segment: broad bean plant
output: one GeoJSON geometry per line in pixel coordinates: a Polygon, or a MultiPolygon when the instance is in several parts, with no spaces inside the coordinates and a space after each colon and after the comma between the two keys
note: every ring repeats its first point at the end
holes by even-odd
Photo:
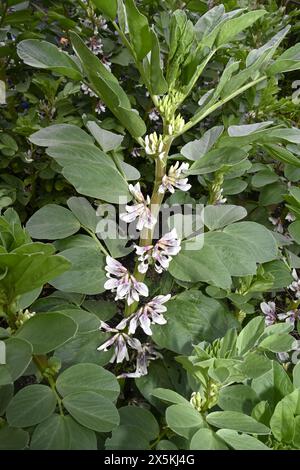
{"type": "MultiPolygon", "coordinates": [[[[10,159],[19,152],[14,136],[19,132],[28,148],[21,156],[30,187],[26,203],[19,195],[23,187],[7,172],[1,197],[0,242],[0,449],[50,449],[263,450],[300,448],[300,369],[299,365],[300,269],[300,190],[298,186],[300,162],[299,104],[295,77],[300,67],[300,44],[293,40],[294,15],[272,2],[254,7],[248,2],[190,2],[136,2],[132,0],[93,0],[70,2],[69,18],[59,8],[48,12],[62,30],[59,42],[51,39],[53,31],[24,31],[17,34],[15,61],[29,74],[37,73],[29,88],[24,86],[29,102],[36,103],[33,92],[39,89],[39,121],[34,111],[26,111],[14,128],[10,123],[12,109],[5,114],[7,132],[0,133],[0,147],[10,159]],[[44,188],[53,178],[55,183],[46,198],[44,188]],[[290,83],[289,97],[279,87],[290,83]]],[[[2,25],[13,35],[8,18],[23,14],[17,9],[4,12],[2,25]]],[[[15,94],[8,91],[2,105],[9,105],[15,94]]]]}

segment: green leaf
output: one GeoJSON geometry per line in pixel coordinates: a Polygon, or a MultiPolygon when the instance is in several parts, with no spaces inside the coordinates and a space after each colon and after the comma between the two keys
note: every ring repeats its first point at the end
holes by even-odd
{"type": "Polygon", "coordinates": [[[219,138],[225,128],[222,126],[215,126],[205,132],[203,136],[198,140],[194,140],[186,144],[181,148],[180,153],[186,158],[190,160],[196,161],[204,156],[213,146],[219,138]]]}
{"type": "Polygon", "coordinates": [[[186,399],[176,392],[172,390],[161,388],[157,388],[152,391],[151,395],[155,396],[156,397],[165,402],[173,404],[182,404],[189,405],[189,403],[186,399]]]}
{"type": "Polygon", "coordinates": [[[26,228],[32,238],[53,240],[58,239],[65,238],[77,232],[80,228],[80,223],[69,210],[61,206],[54,204],[49,204],[36,211],[26,224],[26,228]]]}
{"type": "Polygon", "coordinates": [[[54,412],[57,402],[55,394],[51,389],[51,388],[45,385],[36,384],[30,385],[20,390],[13,398],[9,404],[5,414],[9,425],[13,427],[26,427],[33,426],[40,423],[49,417],[54,412]]]}
{"type": "Polygon", "coordinates": [[[214,248],[205,243],[200,250],[193,250],[188,249],[188,245],[183,242],[181,246],[182,248],[180,252],[172,261],[170,265],[169,271],[172,276],[182,281],[193,282],[203,281],[226,290],[231,287],[231,278],[226,266],[215,251],[214,248]]]}
{"type": "Polygon", "coordinates": [[[64,315],[69,316],[78,325],[78,329],[77,334],[93,332],[99,330],[100,324],[100,319],[95,315],[82,309],[77,308],[73,308],[67,309],[64,305],[63,311],[64,315]]]}
{"type": "Polygon", "coordinates": [[[275,408],[274,412],[270,421],[270,425],[272,433],[279,442],[286,442],[288,443],[292,441],[294,433],[294,410],[288,400],[283,399],[279,402],[275,408]]]}
{"type": "Polygon", "coordinates": [[[55,288],[65,292],[73,292],[94,295],[104,292],[104,285],[106,278],[104,269],[105,263],[105,259],[102,253],[97,248],[87,247],[76,247],[72,248],[68,248],[60,253],[72,263],[71,267],[67,272],[52,280],[51,283],[55,288]]]}
{"type": "Polygon", "coordinates": [[[217,46],[230,42],[235,36],[245,29],[251,26],[255,22],[267,13],[263,10],[254,10],[241,15],[240,17],[230,19],[224,23],[219,32],[217,40],[217,46]]]}
{"type": "Polygon", "coordinates": [[[252,177],[251,182],[254,187],[259,188],[264,187],[264,186],[275,182],[278,181],[279,177],[276,173],[268,168],[263,169],[263,170],[258,172],[252,177]]]}
{"type": "Polygon", "coordinates": [[[232,235],[238,239],[251,246],[256,262],[260,263],[264,263],[276,259],[278,254],[278,250],[276,242],[271,232],[262,225],[254,222],[239,222],[225,227],[224,232],[232,235]]]}
{"type": "Polygon", "coordinates": [[[293,391],[293,386],[289,377],[282,365],[272,360],[272,368],[264,374],[259,377],[254,379],[251,386],[257,394],[261,400],[266,400],[269,404],[271,408],[275,408],[276,405],[280,400],[293,391]]]}
{"type": "Polygon", "coordinates": [[[256,317],[249,322],[242,330],[239,335],[236,343],[239,356],[242,355],[249,351],[255,344],[264,331],[265,326],[264,323],[264,319],[261,317],[256,317]]]}
{"type": "Polygon", "coordinates": [[[190,169],[186,172],[187,174],[196,175],[211,173],[221,169],[223,171],[238,164],[247,159],[247,153],[242,148],[230,147],[223,147],[223,148],[212,150],[207,153],[200,158],[191,165],[190,169]]]}
{"type": "Polygon", "coordinates": [[[95,210],[87,199],[82,197],[72,197],[67,200],[67,204],[69,208],[78,220],[82,226],[90,230],[95,233],[98,221],[98,218],[95,210]]]}
{"type": "MultiPolygon", "coordinates": [[[[5,384],[7,385],[0,386],[0,415],[2,416],[4,413],[9,403],[13,396],[13,393],[14,389],[13,384],[5,384]]],[[[0,441],[1,443],[1,439],[0,441]]]]}
{"type": "Polygon", "coordinates": [[[39,252],[41,244],[32,244],[33,252],[28,254],[16,253],[0,253],[0,267],[5,270],[7,267],[8,271],[7,276],[0,281],[0,285],[6,292],[8,296],[11,300],[20,295],[42,286],[42,285],[64,272],[70,267],[70,263],[66,259],[61,256],[38,252],[34,252],[36,246],[39,252]]]}
{"type": "Polygon", "coordinates": [[[168,302],[166,315],[167,324],[162,326],[156,325],[153,326],[153,340],[160,346],[181,354],[190,354],[194,345],[203,340],[212,341],[218,337],[223,337],[228,328],[236,326],[237,324],[233,316],[217,300],[204,296],[200,291],[187,291],[189,292],[178,295],[177,298],[168,302]]]}
{"type": "Polygon", "coordinates": [[[218,206],[214,205],[209,205],[204,208],[204,224],[211,230],[216,230],[224,227],[230,224],[246,217],[247,213],[246,208],[227,204],[218,206]]]}
{"type": "Polygon", "coordinates": [[[78,192],[85,195],[101,199],[109,202],[120,203],[120,197],[124,203],[131,198],[126,180],[119,172],[111,158],[93,144],[93,140],[88,134],[78,127],[73,125],[59,124],[47,127],[31,135],[30,140],[37,145],[48,146],[47,154],[52,157],[63,167],[62,172],[65,177],[73,184],[78,192]],[[112,185],[116,190],[111,191],[112,185]]]}
{"type": "Polygon", "coordinates": [[[153,361],[149,367],[147,376],[144,376],[135,380],[135,384],[140,392],[146,399],[151,404],[162,413],[164,413],[166,406],[158,399],[152,395],[153,390],[157,388],[174,389],[183,395],[187,395],[186,385],[183,379],[183,368],[173,360],[168,360],[166,355],[163,363],[161,360],[153,361]]]}
{"type": "Polygon", "coordinates": [[[165,450],[176,450],[178,449],[176,445],[172,442],[167,440],[162,439],[164,440],[160,440],[156,447],[156,450],[162,451],[165,450]]]}
{"type": "Polygon", "coordinates": [[[298,220],[296,221],[291,223],[288,227],[288,231],[289,233],[295,241],[299,244],[300,242],[300,221],[298,220]]]}
{"type": "Polygon", "coordinates": [[[91,197],[101,199],[113,203],[126,203],[131,197],[128,190],[128,186],[125,180],[115,168],[108,164],[102,165],[89,161],[84,162],[78,161],[70,165],[64,166],[62,172],[66,179],[74,186],[78,193],[91,197]],[[115,188],[114,192],[111,188],[115,188]]]}
{"type": "Polygon", "coordinates": [[[142,14],[140,13],[135,4],[134,0],[124,0],[126,10],[130,39],[134,49],[136,56],[138,60],[142,60],[147,54],[150,51],[152,43],[152,37],[147,18],[142,14]]]}
{"type": "Polygon", "coordinates": [[[117,0],[108,0],[110,1],[104,0],[92,0],[92,2],[95,6],[97,8],[112,20],[116,19],[117,11],[117,0]]]}
{"type": "Polygon", "coordinates": [[[193,436],[191,440],[190,447],[191,450],[226,450],[228,449],[224,442],[220,439],[216,433],[209,429],[204,428],[198,430],[193,436]]]}
{"type": "Polygon", "coordinates": [[[235,431],[227,429],[222,429],[216,432],[218,437],[219,435],[222,439],[224,441],[234,449],[237,450],[272,450],[256,438],[252,436],[245,434],[239,434],[235,431]]]}
{"type": "Polygon", "coordinates": [[[98,143],[103,151],[106,152],[117,149],[121,144],[124,139],[123,135],[116,134],[100,127],[96,122],[92,121],[87,121],[86,126],[98,143]]]}
{"type": "Polygon", "coordinates": [[[0,386],[5,386],[13,383],[13,380],[11,375],[6,365],[0,365],[0,386]]]}
{"type": "Polygon", "coordinates": [[[17,429],[6,425],[6,426],[0,428],[0,450],[23,450],[27,445],[29,441],[29,434],[25,431],[21,429],[17,429]]]}
{"type": "Polygon", "coordinates": [[[112,351],[102,352],[97,351],[98,346],[108,339],[107,335],[98,331],[94,331],[88,333],[78,334],[62,346],[55,350],[55,355],[62,360],[64,367],[69,367],[75,364],[82,363],[93,363],[101,365],[107,364],[111,358],[112,354],[112,351]]]}
{"type": "Polygon", "coordinates": [[[65,423],[67,427],[69,434],[70,441],[70,445],[69,450],[97,450],[97,440],[95,432],[87,428],[82,426],[75,421],[71,416],[65,416],[65,423]]]}
{"type": "Polygon", "coordinates": [[[74,392],[91,391],[98,393],[112,401],[116,400],[120,392],[120,388],[117,380],[114,374],[95,364],[83,363],[81,364],[77,364],[67,369],[59,375],[56,384],[57,390],[63,397],[74,392]]]}
{"type": "Polygon", "coordinates": [[[284,163],[293,165],[299,168],[300,166],[300,159],[292,153],[285,148],[281,146],[274,144],[264,144],[263,147],[271,156],[280,161],[284,163]]]}
{"type": "Polygon", "coordinates": [[[272,65],[268,68],[267,73],[272,75],[275,74],[280,73],[297,70],[300,68],[300,44],[298,43],[290,48],[286,50],[274,61],[272,65]]]}
{"type": "Polygon", "coordinates": [[[247,385],[238,384],[225,387],[220,390],[218,404],[223,410],[228,411],[235,411],[250,415],[253,408],[259,401],[259,400],[255,392],[247,385]]]}
{"type": "Polygon", "coordinates": [[[28,342],[22,339],[16,337],[12,337],[5,341],[6,347],[6,359],[7,367],[14,381],[20,377],[24,372],[27,368],[31,361],[32,357],[32,345],[28,342]]]}
{"type": "Polygon", "coordinates": [[[276,353],[281,352],[286,352],[291,350],[295,341],[295,340],[291,335],[287,334],[273,334],[265,338],[259,343],[259,348],[263,348],[276,353]]]}
{"type": "Polygon", "coordinates": [[[231,276],[241,276],[252,275],[256,273],[256,259],[251,246],[233,235],[224,232],[210,232],[205,235],[204,243],[208,245],[215,250],[216,255],[218,255],[220,260],[223,262],[231,276]]]}
{"type": "Polygon", "coordinates": [[[62,345],[76,334],[77,328],[77,324],[69,317],[60,313],[50,312],[36,315],[30,319],[20,328],[16,334],[18,338],[24,339],[32,345],[34,354],[45,354],[62,345]]]}
{"type": "Polygon", "coordinates": [[[58,47],[48,42],[34,39],[27,39],[18,43],[17,48],[17,52],[20,58],[29,66],[45,69],[49,69],[56,73],[63,75],[75,80],[81,80],[82,76],[81,72],[74,60],[65,52],[58,49],[58,47]]]}
{"type": "Polygon", "coordinates": [[[274,122],[272,121],[265,121],[265,122],[249,124],[247,125],[233,125],[228,127],[228,135],[231,137],[238,137],[247,136],[265,128],[270,126],[274,122]]]}
{"type": "Polygon", "coordinates": [[[76,421],[78,421],[81,425],[98,432],[110,432],[119,425],[119,415],[117,410],[110,400],[93,391],[81,391],[83,392],[73,393],[64,397],[62,402],[64,406],[76,421]]]}
{"type": "Polygon", "coordinates": [[[242,413],[234,411],[216,411],[218,412],[213,412],[207,415],[206,419],[209,424],[218,428],[225,428],[247,433],[262,434],[262,435],[270,433],[270,429],[263,424],[258,422],[251,417],[242,413]]]}
{"type": "Polygon", "coordinates": [[[296,362],[298,363],[294,366],[293,373],[293,383],[295,388],[300,388],[300,362],[296,362]]]}
{"type": "Polygon", "coordinates": [[[35,450],[68,450],[70,447],[70,438],[68,429],[66,425],[66,420],[65,416],[54,414],[45,420],[36,427],[31,438],[30,449],[35,450]]]}
{"type": "Polygon", "coordinates": [[[152,39],[152,43],[150,63],[150,78],[151,90],[153,95],[160,95],[166,93],[168,89],[168,86],[163,74],[161,66],[160,47],[158,39],[156,34],[154,30],[151,31],[152,39]]]}
{"type": "Polygon", "coordinates": [[[181,404],[175,404],[167,408],[166,413],[166,420],[168,427],[172,429],[175,433],[188,439],[192,437],[198,429],[205,427],[205,423],[200,413],[196,411],[193,407],[187,405],[181,404]]]}
{"type": "Polygon", "coordinates": [[[92,137],[83,130],[77,126],[70,124],[55,124],[41,129],[30,136],[30,141],[36,145],[44,147],[48,147],[55,146],[70,144],[74,145],[78,144],[85,145],[92,145],[93,141],[92,137]]]}
{"type": "Polygon", "coordinates": [[[120,425],[117,429],[113,430],[111,437],[106,440],[105,445],[105,450],[144,450],[150,450],[149,442],[143,433],[141,433],[140,428],[135,426],[129,425],[120,425]]]}
{"type": "Polygon", "coordinates": [[[150,441],[156,439],[159,433],[159,427],[157,422],[152,413],[146,409],[140,407],[134,406],[125,406],[120,408],[119,407],[120,421],[120,425],[132,426],[136,427],[140,429],[140,433],[144,435],[147,440],[150,441]]]}
{"type": "Polygon", "coordinates": [[[93,89],[127,130],[131,133],[133,137],[141,137],[146,131],[146,127],[144,122],[140,117],[137,111],[131,108],[130,102],[126,94],[113,74],[109,72],[98,58],[88,48],[77,34],[71,31],[70,35],[73,47],[77,55],[81,61],[90,83],[93,89]]]}
{"type": "Polygon", "coordinates": [[[48,148],[46,153],[57,161],[63,168],[62,172],[79,193],[114,203],[127,202],[131,197],[126,180],[119,172],[110,158],[95,146],[78,145],[66,145],[52,146],[48,148]],[[116,190],[111,191],[112,184],[116,190]],[[84,173],[84,178],[81,177],[84,173]]]}

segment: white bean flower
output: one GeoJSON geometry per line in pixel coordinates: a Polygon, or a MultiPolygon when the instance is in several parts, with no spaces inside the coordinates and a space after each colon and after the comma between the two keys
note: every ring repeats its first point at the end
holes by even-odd
{"type": "Polygon", "coordinates": [[[280,313],[277,315],[279,320],[283,320],[287,323],[291,323],[294,327],[297,319],[300,319],[300,311],[297,309],[293,309],[295,310],[291,310],[285,313],[280,313]]]}
{"type": "Polygon", "coordinates": [[[260,307],[265,316],[265,323],[267,327],[276,323],[278,319],[276,312],[276,307],[275,302],[269,301],[268,303],[264,302],[263,301],[260,305],[260,307]]]}
{"type": "Polygon", "coordinates": [[[138,268],[139,272],[143,273],[147,272],[149,265],[154,262],[155,271],[162,274],[163,270],[167,270],[171,261],[173,256],[177,255],[181,249],[180,242],[178,238],[176,229],[174,228],[157,241],[155,245],[149,245],[141,247],[135,245],[136,253],[138,256],[139,263],[138,268]]]}
{"type": "Polygon", "coordinates": [[[106,111],[106,107],[104,103],[100,100],[99,100],[96,105],[95,110],[96,113],[99,114],[104,113],[106,111]]]}
{"type": "Polygon", "coordinates": [[[149,114],[149,118],[150,120],[155,122],[159,120],[160,118],[158,111],[155,108],[151,110],[149,114]]]}
{"type": "Polygon", "coordinates": [[[118,378],[138,378],[144,376],[148,374],[148,367],[151,361],[156,360],[163,357],[155,348],[151,343],[146,343],[140,346],[142,348],[137,351],[136,362],[136,368],[135,372],[129,372],[121,374],[118,378]]]}
{"type": "Polygon", "coordinates": [[[116,293],[115,300],[126,299],[128,305],[130,305],[136,301],[139,301],[139,296],[149,296],[148,287],[143,283],[137,281],[133,275],[129,273],[127,269],[118,261],[107,255],[106,260],[107,264],[105,268],[107,272],[107,276],[109,279],[104,283],[104,288],[116,293]]]}
{"type": "Polygon", "coordinates": [[[126,222],[130,223],[137,219],[138,219],[136,228],[140,231],[145,227],[150,229],[154,226],[156,222],[156,218],[153,216],[149,207],[150,202],[150,198],[148,195],[145,200],[140,188],[140,183],[136,183],[136,185],[134,186],[130,184],[129,189],[134,198],[135,203],[132,205],[126,205],[126,209],[127,213],[120,214],[120,219],[126,222]]]}
{"type": "Polygon", "coordinates": [[[182,163],[179,167],[179,161],[177,161],[176,164],[171,166],[168,172],[168,175],[163,175],[162,182],[158,189],[159,193],[164,193],[168,191],[173,194],[175,192],[175,188],[179,189],[183,191],[187,191],[192,187],[188,182],[188,178],[184,176],[184,172],[189,169],[189,163],[182,163]]]}
{"type": "Polygon", "coordinates": [[[292,275],[294,280],[288,287],[291,291],[295,293],[295,297],[298,299],[300,299],[300,280],[297,274],[296,269],[293,269],[292,271],[292,275]]]}
{"type": "Polygon", "coordinates": [[[141,344],[139,340],[131,337],[123,331],[122,332],[123,328],[118,325],[114,328],[112,328],[107,324],[105,322],[101,322],[99,329],[108,333],[114,333],[112,337],[97,348],[98,351],[108,351],[112,347],[114,348],[114,352],[110,362],[122,363],[125,360],[129,361],[128,346],[138,351],[141,350],[141,344]]]}
{"type": "Polygon", "coordinates": [[[153,298],[153,299],[143,306],[135,313],[129,317],[121,321],[119,325],[123,328],[128,324],[128,334],[134,334],[139,325],[145,333],[150,336],[152,335],[151,324],[158,324],[163,325],[167,323],[167,321],[163,315],[163,313],[167,311],[167,307],[162,304],[166,303],[170,299],[171,295],[170,294],[166,295],[159,295],[153,298]]]}

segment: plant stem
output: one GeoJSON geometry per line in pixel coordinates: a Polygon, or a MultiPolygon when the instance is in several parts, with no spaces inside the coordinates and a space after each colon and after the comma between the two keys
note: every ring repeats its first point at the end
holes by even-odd
{"type": "Polygon", "coordinates": [[[59,409],[60,415],[64,417],[64,414],[62,405],[62,401],[56,390],[54,378],[48,374],[46,376],[45,372],[48,367],[48,361],[47,356],[35,355],[33,355],[33,362],[34,362],[41,373],[43,377],[47,379],[50,386],[56,397],[59,409]]]}
{"type": "MultiPolygon", "coordinates": [[[[151,215],[158,221],[160,209],[162,202],[163,202],[164,194],[158,192],[159,187],[161,184],[163,176],[166,174],[166,168],[167,156],[170,150],[171,145],[174,138],[170,136],[169,140],[165,145],[165,157],[163,161],[157,156],[155,162],[155,178],[150,204],[151,215]]],[[[140,247],[151,245],[156,224],[152,229],[145,228],[141,231],[140,242],[140,247]]],[[[134,272],[134,276],[137,281],[141,282],[145,279],[146,273],[140,273],[138,270],[138,261],[136,261],[135,266],[134,272]]],[[[131,306],[126,305],[125,312],[125,316],[129,316],[136,310],[138,303],[134,302],[131,306]]]]}
{"type": "Polygon", "coordinates": [[[84,226],[81,227],[95,240],[99,247],[102,253],[106,256],[110,256],[110,254],[93,231],[88,228],[84,226]]]}

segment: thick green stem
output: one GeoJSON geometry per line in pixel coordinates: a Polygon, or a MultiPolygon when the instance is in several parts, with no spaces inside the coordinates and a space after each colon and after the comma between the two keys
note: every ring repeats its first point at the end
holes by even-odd
{"type": "Polygon", "coordinates": [[[52,376],[48,374],[45,373],[49,366],[48,364],[48,360],[47,356],[39,355],[33,355],[33,361],[36,365],[42,375],[42,376],[46,378],[50,386],[56,397],[60,414],[64,416],[61,397],[58,394],[56,390],[55,382],[52,376]]]}
{"type": "MultiPolygon", "coordinates": [[[[167,156],[169,152],[172,142],[172,136],[165,145],[165,157],[162,161],[157,155],[155,162],[155,178],[150,204],[150,209],[152,214],[154,218],[158,221],[160,209],[164,197],[164,193],[159,193],[158,189],[161,184],[163,176],[166,174],[166,166],[167,156]]],[[[141,233],[140,240],[140,246],[144,246],[151,245],[156,224],[152,229],[144,228],[141,233]]],[[[134,273],[134,277],[140,282],[144,281],[146,273],[140,273],[138,270],[138,261],[136,261],[134,273]]],[[[130,306],[126,305],[125,312],[125,316],[129,316],[136,310],[138,303],[136,302],[130,306]]]]}

